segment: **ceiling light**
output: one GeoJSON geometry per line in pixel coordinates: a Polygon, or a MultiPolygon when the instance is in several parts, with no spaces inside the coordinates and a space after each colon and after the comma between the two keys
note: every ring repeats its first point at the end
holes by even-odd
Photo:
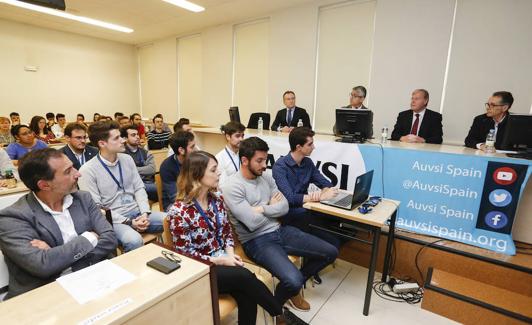
{"type": "Polygon", "coordinates": [[[205,10],[205,8],[196,4],[193,3],[186,0],[162,0],[166,2],[180,7],[193,12],[200,12],[205,10]]]}
{"type": "Polygon", "coordinates": [[[0,0],[0,3],[3,3],[39,12],[80,22],[121,32],[130,33],[134,31],[133,29],[110,23],[105,22],[90,18],[81,16],[74,15],[69,13],[58,10],[40,6],[14,0],[0,0]]]}

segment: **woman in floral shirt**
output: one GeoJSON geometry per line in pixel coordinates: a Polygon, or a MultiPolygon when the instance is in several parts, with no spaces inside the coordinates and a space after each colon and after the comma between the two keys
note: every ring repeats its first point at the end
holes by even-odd
{"type": "Polygon", "coordinates": [[[231,229],[222,197],[214,191],[218,185],[220,175],[216,158],[209,153],[201,151],[191,153],[182,165],[178,181],[178,190],[177,201],[168,211],[174,247],[179,252],[195,256],[215,264],[214,270],[217,275],[219,293],[232,295],[237,302],[238,306],[238,325],[256,324],[257,304],[264,308],[271,316],[279,316],[280,323],[301,324],[300,320],[293,314],[279,304],[265,285],[254,276],[244,265],[240,257],[234,254],[234,245],[231,229]]]}

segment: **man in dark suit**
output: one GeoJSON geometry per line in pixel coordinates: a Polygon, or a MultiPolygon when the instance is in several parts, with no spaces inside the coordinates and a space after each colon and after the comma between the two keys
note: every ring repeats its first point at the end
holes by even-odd
{"type": "Polygon", "coordinates": [[[487,135],[491,129],[494,129],[496,135],[495,148],[499,149],[504,135],[507,122],[507,117],[509,114],[509,110],[513,103],[514,99],[511,93],[506,91],[500,91],[493,93],[493,94],[485,105],[487,113],[476,116],[465,140],[465,146],[482,150],[485,150],[485,142],[487,135]]]}
{"type": "Polygon", "coordinates": [[[443,135],[442,116],[440,113],[427,109],[427,105],[429,100],[429,94],[427,90],[423,89],[417,89],[412,92],[411,103],[411,109],[399,113],[397,120],[392,133],[391,139],[411,143],[426,143],[441,144],[443,135]]]}
{"type": "Polygon", "coordinates": [[[295,93],[292,91],[286,91],[283,95],[283,102],[286,108],[279,110],[276,115],[275,119],[271,126],[271,130],[274,131],[278,130],[279,127],[282,132],[290,132],[295,126],[296,128],[300,119],[305,127],[312,129],[309,116],[305,109],[295,106],[295,93]]]}
{"type": "Polygon", "coordinates": [[[49,148],[30,152],[19,161],[19,170],[20,178],[31,191],[12,205],[0,211],[0,245],[9,273],[9,287],[6,299],[23,293],[54,281],[60,276],[86,267],[105,259],[116,249],[117,240],[112,228],[87,192],[77,192],[77,183],[80,173],[73,168],[73,164],[61,151],[49,148]]]}
{"type": "MultiPolygon", "coordinates": [[[[365,87],[361,86],[357,86],[352,88],[352,90],[350,94],[350,103],[347,105],[342,107],[342,108],[351,109],[369,109],[363,105],[363,103],[366,97],[367,91],[365,87]]],[[[336,126],[336,122],[333,126],[333,134],[337,134],[336,126]]]]}
{"type": "Polygon", "coordinates": [[[87,145],[86,141],[88,137],[87,136],[87,128],[85,125],[76,123],[69,123],[65,128],[64,132],[65,138],[67,142],[65,146],[61,149],[64,154],[71,160],[75,169],[79,170],[82,165],[94,157],[98,154],[98,149],[87,145]]]}

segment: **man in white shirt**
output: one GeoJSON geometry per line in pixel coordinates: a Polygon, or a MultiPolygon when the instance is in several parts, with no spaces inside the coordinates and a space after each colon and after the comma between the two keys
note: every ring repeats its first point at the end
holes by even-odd
{"type": "Polygon", "coordinates": [[[115,251],[117,240],[112,228],[102,215],[89,193],[77,191],[77,182],[80,174],[73,166],[72,162],[60,151],[49,148],[29,152],[19,162],[19,173],[22,180],[31,192],[23,196],[11,206],[0,211],[0,248],[4,256],[10,275],[7,299],[54,281],[61,275],[71,271],[75,271],[99,262],[115,251]]]}
{"type": "Polygon", "coordinates": [[[56,116],[57,123],[52,126],[51,129],[51,130],[54,134],[56,138],[62,138],[64,135],[64,131],[66,124],[66,119],[64,114],[60,113],[59,112],[56,116]]]}
{"type": "Polygon", "coordinates": [[[219,184],[221,187],[227,179],[229,177],[236,173],[240,170],[240,161],[238,152],[240,144],[244,137],[245,126],[239,122],[229,122],[222,127],[222,132],[224,133],[227,143],[226,147],[219,152],[216,157],[221,174],[219,184]]]}

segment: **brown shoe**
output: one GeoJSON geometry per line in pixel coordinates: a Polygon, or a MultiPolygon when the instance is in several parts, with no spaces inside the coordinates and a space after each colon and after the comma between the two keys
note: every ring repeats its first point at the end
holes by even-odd
{"type": "Polygon", "coordinates": [[[289,304],[295,309],[299,311],[309,311],[310,309],[310,304],[305,300],[303,296],[302,292],[301,290],[298,294],[292,297],[288,300],[289,304]]]}

